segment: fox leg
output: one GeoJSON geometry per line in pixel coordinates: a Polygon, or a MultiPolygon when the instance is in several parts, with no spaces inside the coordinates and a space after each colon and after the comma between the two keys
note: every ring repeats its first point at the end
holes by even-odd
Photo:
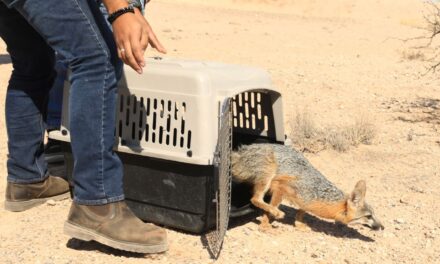
{"type": "Polygon", "coordinates": [[[306,212],[303,210],[299,209],[296,213],[295,217],[295,221],[294,225],[301,230],[306,231],[310,230],[310,228],[304,220],[305,219],[303,219],[306,212]]]}
{"type": "MultiPolygon", "coordinates": [[[[267,212],[262,216],[259,227],[260,231],[265,232],[271,232],[273,228],[270,222],[270,216],[267,212]]],[[[276,208],[279,206],[283,199],[283,196],[281,192],[279,191],[277,191],[272,193],[271,202],[270,200],[270,205],[276,208]]]]}
{"type": "Polygon", "coordinates": [[[259,228],[263,230],[269,229],[273,227],[272,226],[270,222],[270,218],[269,214],[265,213],[264,213],[260,221],[260,223],[259,228]]]}
{"type": "Polygon", "coordinates": [[[252,204],[257,207],[273,215],[276,219],[280,219],[284,217],[284,212],[283,212],[276,207],[275,207],[264,202],[264,196],[268,190],[270,186],[272,178],[271,176],[271,178],[267,178],[267,180],[258,182],[254,185],[254,193],[252,198],[251,199],[252,204]]]}
{"type": "Polygon", "coordinates": [[[275,234],[274,229],[270,221],[270,217],[268,213],[264,213],[260,221],[260,225],[258,227],[259,231],[262,232],[270,234],[275,234]]]}

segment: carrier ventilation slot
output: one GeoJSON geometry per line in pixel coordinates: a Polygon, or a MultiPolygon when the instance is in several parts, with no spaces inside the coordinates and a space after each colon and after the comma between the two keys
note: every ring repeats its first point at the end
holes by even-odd
{"type": "Polygon", "coordinates": [[[264,134],[269,135],[274,129],[271,99],[269,94],[260,92],[246,92],[236,95],[233,99],[232,105],[233,123],[234,129],[243,131],[247,133],[256,134],[264,134]]]}
{"type": "Polygon", "coordinates": [[[187,120],[185,120],[185,115],[187,108],[186,102],[179,102],[155,98],[137,97],[134,95],[127,95],[121,94],[119,97],[119,112],[118,119],[117,134],[123,144],[131,143],[129,144],[145,142],[156,144],[167,145],[171,147],[186,149],[191,149],[191,138],[192,132],[188,128],[187,120]]]}

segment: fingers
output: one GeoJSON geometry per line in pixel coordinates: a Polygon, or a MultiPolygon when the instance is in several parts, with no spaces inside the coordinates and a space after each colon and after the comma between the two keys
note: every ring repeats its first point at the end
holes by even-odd
{"type": "Polygon", "coordinates": [[[123,47],[118,49],[118,56],[122,59],[124,63],[130,66],[140,74],[144,71],[142,69],[145,65],[144,53],[149,44],[158,51],[164,54],[166,53],[166,49],[163,46],[159,41],[156,36],[152,30],[145,29],[140,36],[132,35],[129,41],[124,42],[124,44],[118,47],[123,47]]]}
{"type": "Polygon", "coordinates": [[[118,56],[124,63],[125,61],[125,47],[124,49],[122,44],[118,44],[117,47],[121,47],[123,48],[118,48],[117,50],[118,56]]]}
{"type": "Polygon", "coordinates": [[[148,43],[154,48],[161,53],[166,54],[167,52],[163,45],[162,45],[158,39],[149,23],[145,20],[147,26],[146,31],[147,29],[148,39],[148,43]]]}
{"type": "Polygon", "coordinates": [[[144,55],[145,50],[141,48],[141,45],[139,40],[139,36],[135,37],[124,38],[124,42],[118,44],[118,56],[123,62],[131,67],[140,74],[144,71],[141,68],[145,66],[144,55]]]}
{"type": "Polygon", "coordinates": [[[141,48],[144,53],[148,46],[148,39],[149,41],[148,35],[148,31],[147,29],[143,29],[143,30],[140,41],[141,48]]]}
{"type": "Polygon", "coordinates": [[[142,48],[141,40],[142,38],[142,34],[138,34],[140,35],[132,35],[130,39],[131,47],[133,56],[137,63],[140,67],[144,67],[145,66],[144,55],[145,49],[142,48]]]}
{"type": "Polygon", "coordinates": [[[131,67],[140,74],[143,72],[143,68],[145,64],[144,54],[149,44],[159,52],[166,53],[166,50],[157,38],[153,30],[143,16],[139,12],[134,15],[128,14],[120,17],[113,24],[113,31],[118,48],[118,55],[124,63],[131,67]]]}
{"type": "Polygon", "coordinates": [[[150,28],[148,41],[151,46],[161,53],[166,54],[167,52],[163,45],[160,42],[157,38],[155,34],[152,30],[151,28],[150,28]]]}
{"type": "Polygon", "coordinates": [[[133,45],[129,42],[131,41],[126,41],[123,46],[123,47],[125,47],[120,49],[121,53],[121,58],[125,64],[129,65],[131,67],[140,74],[142,73],[142,68],[138,63],[133,53],[132,46],[133,45]]]}

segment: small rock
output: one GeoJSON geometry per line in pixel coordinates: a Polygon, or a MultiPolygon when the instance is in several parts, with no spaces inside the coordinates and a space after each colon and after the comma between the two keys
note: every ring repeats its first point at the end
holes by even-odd
{"type": "Polygon", "coordinates": [[[413,191],[419,193],[423,193],[421,194],[425,193],[425,191],[417,187],[413,186],[412,185],[409,189],[413,191]]]}
{"type": "Polygon", "coordinates": [[[293,145],[293,143],[291,139],[289,138],[286,139],[284,144],[287,146],[289,146],[293,145]]]}
{"type": "Polygon", "coordinates": [[[312,253],[311,256],[313,258],[318,258],[318,255],[314,253],[312,253]]]}
{"type": "Polygon", "coordinates": [[[414,137],[414,133],[413,129],[410,129],[407,135],[407,139],[408,141],[412,141],[414,137]]]}
{"type": "Polygon", "coordinates": [[[398,224],[404,224],[405,222],[403,219],[399,218],[397,219],[395,219],[394,222],[398,224]]]}
{"type": "Polygon", "coordinates": [[[429,239],[428,239],[425,244],[425,248],[430,248],[432,244],[431,240],[429,239]]]}
{"type": "Polygon", "coordinates": [[[433,240],[434,236],[431,231],[431,233],[426,232],[424,233],[425,237],[425,238],[429,239],[432,238],[433,240]]]}
{"type": "Polygon", "coordinates": [[[45,203],[49,206],[55,206],[56,205],[56,201],[52,200],[49,200],[45,203]]]}
{"type": "Polygon", "coordinates": [[[408,204],[408,202],[401,198],[399,201],[401,204],[408,204]]]}

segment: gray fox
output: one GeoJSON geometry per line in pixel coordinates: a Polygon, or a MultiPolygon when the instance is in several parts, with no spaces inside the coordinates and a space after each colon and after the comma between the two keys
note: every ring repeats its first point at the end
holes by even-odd
{"type": "Polygon", "coordinates": [[[231,167],[233,179],[238,182],[245,182],[253,185],[253,195],[251,199],[252,204],[265,211],[260,227],[264,229],[271,227],[268,213],[277,219],[284,218],[284,213],[277,208],[282,201],[287,202],[298,209],[295,218],[295,227],[308,228],[303,219],[304,214],[308,212],[316,216],[337,221],[344,224],[361,224],[374,230],[385,229],[375,215],[371,206],[365,202],[366,184],[362,179],[356,184],[351,194],[346,195],[317,170],[311,164],[301,153],[289,146],[274,144],[253,144],[242,146],[231,154],[231,167]],[[265,193],[271,193],[270,205],[264,201],[265,193]]]}

